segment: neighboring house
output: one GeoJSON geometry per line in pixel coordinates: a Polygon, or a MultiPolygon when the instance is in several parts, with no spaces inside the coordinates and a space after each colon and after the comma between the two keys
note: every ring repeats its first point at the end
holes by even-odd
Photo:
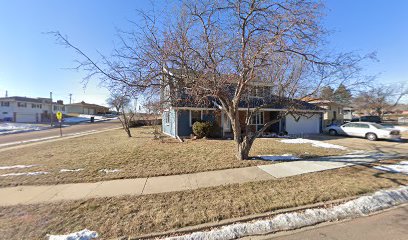
{"type": "Polygon", "coordinates": [[[9,97],[0,98],[0,120],[4,121],[21,122],[37,123],[44,122],[49,122],[51,114],[56,112],[59,111],[65,112],[65,109],[62,101],[52,102],[50,98],[30,98],[24,97],[15,96],[9,97]]]}
{"type": "MultiPolygon", "coordinates": [[[[288,99],[284,101],[271,94],[272,90],[271,86],[260,85],[254,84],[250,91],[254,95],[249,97],[250,101],[243,101],[239,104],[242,111],[242,115],[240,115],[240,123],[244,132],[245,111],[249,109],[252,110],[262,107],[253,117],[251,121],[252,132],[259,129],[267,122],[271,120],[276,119],[281,111],[285,111],[287,106],[293,106],[295,103],[298,114],[286,116],[279,121],[268,128],[264,133],[273,133],[277,134],[286,132],[289,134],[319,134],[322,130],[322,117],[324,110],[314,105],[303,101],[292,99],[288,99]]],[[[195,104],[185,92],[183,87],[179,86],[173,81],[166,81],[167,85],[162,88],[161,95],[162,101],[166,101],[162,117],[162,129],[165,134],[175,137],[179,136],[182,137],[192,135],[192,125],[197,121],[210,121],[217,127],[216,134],[221,137],[233,137],[230,119],[220,110],[220,106],[216,101],[209,99],[205,103],[199,104],[195,104]]],[[[173,75],[174,70],[165,70],[170,72],[170,75],[173,75]]]]}
{"type": "Polygon", "coordinates": [[[353,118],[354,109],[351,107],[343,107],[343,118],[344,122],[350,122],[353,118]]]}
{"type": "Polygon", "coordinates": [[[108,112],[109,112],[109,108],[104,106],[94,104],[86,103],[83,101],[79,103],[67,104],[65,105],[66,111],[66,113],[87,114],[93,115],[96,114],[104,114],[108,112]]]}
{"type": "MultiPolygon", "coordinates": [[[[315,105],[321,108],[325,109],[325,111],[323,117],[323,125],[326,126],[332,124],[341,124],[345,121],[344,114],[344,106],[340,104],[333,101],[314,98],[304,98],[302,100],[315,105]]],[[[349,116],[349,112],[348,111],[347,116],[348,117],[349,116]]]]}

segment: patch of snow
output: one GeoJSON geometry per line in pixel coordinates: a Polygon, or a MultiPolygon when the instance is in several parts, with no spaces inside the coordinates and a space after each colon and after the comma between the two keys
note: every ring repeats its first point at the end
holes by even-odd
{"type": "Polygon", "coordinates": [[[50,128],[49,127],[36,125],[35,124],[17,123],[0,123],[0,135],[7,134],[18,133],[23,132],[34,131],[38,131],[46,129],[50,128]]]}
{"type": "Polygon", "coordinates": [[[39,166],[37,165],[14,165],[12,166],[0,166],[0,170],[5,170],[19,168],[19,169],[24,168],[28,168],[36,166],[39,166]]]}
{"type": "Polygon", "coordinates": [[[280,140],[280,142],[291,144],[301,144],[308,143],[315,147],[327,148],[331,148],[344,150],[348,149],[346,147],[338,145],[327,143],[321,141],[306,139],[300,138],[296,138],[298,139],[288,139],[280,140]]]}
{"type": "Polygon", "coordinates": [[[100,172],[109,173],[113,173],[121,171],[120,169],[102,169],[98,171],[100,172]]]}
{"type": "Polygon", "coordinates": [[[170,240],[198,240],[211,239],[224,240],[241,238],[247,236],[266,234],[281,231],[291,230],[313,225],[324,222],[331,221],[336,221],[366,215],[380,210],[385,209],[408,202],[408,186],[403,186],[394,190],[386,190],[378,191],[371,195],[361,197],[333,207],[327,208],[319,208],[309,209],[299,212],[280,214],[272,218],[264,220],[256,220],[252,222],[233,224],[214,229],[210,231],[202,231],[186,235],[166,238],[170,240]]]}
{"type": "Polygon", "coordinates": [[[263,160],[272,161],[286,161],[297,160],[302,159],[296,156],[291,155],[293,154],[284,154],[282,155],[273,155],[257,156],[263,160]]]}
{"type": "Polygon", "coordinates": [[[94,231],[91,231],[87,229],[85,229],[78,232],[72,233],[65,235],[51,235],[47,234],[48,238],[48,240],[89,240],[93,239],[98,238],[98,233],[94,231]]]}
{"type": "Polygon", "coordinates": [[[85,169],[79,168],[77,169],[61,169],[60,172],[78,172],[83,170],[85,169]]]}
{"type": "Polygon", "coordinates": [[[50,173],[48,172],[41,171],[37,172],[33,172],[19,173],[12,173],[4,174],[0,175],[0,177],[16,176],[29,176],[42,175],[50,173]]]}
{"type": "Polygon", "coordinates": [[[374,168],[378,170],[386,171],[390,172],[406,174],[408,175],[408,161],[402,161],[396,164],[386,165],[376,166],[372,168],[374,168]]]}

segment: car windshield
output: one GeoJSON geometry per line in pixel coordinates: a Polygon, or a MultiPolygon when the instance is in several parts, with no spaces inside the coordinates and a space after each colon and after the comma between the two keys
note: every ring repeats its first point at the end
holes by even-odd
{"type": "Polygon", "coordinates": [[[388,127],[375,123],[374,124],[370,124],[373,126],[378,129],[383,129],[388,127]]]}

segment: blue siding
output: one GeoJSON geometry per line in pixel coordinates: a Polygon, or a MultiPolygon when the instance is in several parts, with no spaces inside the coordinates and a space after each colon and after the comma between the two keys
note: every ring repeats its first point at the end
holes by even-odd
{"type": "Polygon", "coordinates": [[[174,110],[169,110],[171,111],[167,111],[169,114],[169,122],[166,122],[166,111],[162,113],[162,131],[165,133],[175,137],[176,135],[175,129],[176,119],[176,111],[174,110]]]}
{"type": "Polygon", "coordinates": [[[178,113],[178,135],[181,136],[188,136],[193,133],[192,130],[192,128],[190,126],[190,114],[189,110],[179,110],[178,113]]]}

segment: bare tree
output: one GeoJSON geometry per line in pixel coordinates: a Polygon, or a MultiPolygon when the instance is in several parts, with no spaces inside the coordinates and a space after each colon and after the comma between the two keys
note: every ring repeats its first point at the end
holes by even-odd
{"type": "Polygon", "coordinates": [[[131,99],[135,98],[134,97],[134,95],[133,90],[126,86],[124,86],[120,88],[116,88],[115,90],[111,90],[111,97],[107,100],[109,104],[117,109],[118,113],[120,113],[118,117],[128,137],[132,137],[131,130],[130,132],[131,123],[133,120],[135,115],[135,111],[131,105],[131,99]]]}
{"type": "Polygon", "coordinates": [[[216,102],[219,107],[230,119],[236,145],[236,155],[238,159],[247,159],[253,143],[267,128],[287,115],[299,116],[303,114],[300,101],[294,100],[314,95],[324,86],[344,84],[345,86],[356,84],[361,69],[357,64],[372,55],[361,57],[353,53],[333,54],[325,50],[325,43],[324,39],[327,34],[320,21],[323,15],[323,6],[320,1],[308,0],[203,0],[183,1],[176,12],[169,14],[147,14],[140,12],[144,22],[135,24],[135,31],[120,33],[121,47],[116,49],[110,58],[101,55],[102,65],[98,64],[58,32],[53,33],[62,44],[73,49],[83,57],[83,61],[79,61],[78,68],[87,70],[89,74],[85,80],[97,74],[108,84],[124,84],[140,91],[154,93],[170,85],[171,94],[162,97],[162,105],[176,101],[182,95],[189,95],[188,99],[197,104],[210,101],[216,102]],[[271,103],[285,107],[278,117],[266,123],[259,129],[252,131],[250,125],[253,116],[263,108],[269,107],[271,103]],[[249,97],[255,86],[261,84],[270,86],[269,99],[257,104],[249,97]],[[178,69],[178,74],[174,75],[167,69],[178,69]],[[244,125],[239,121],[244,118],[244,125]],[[242,111],[244,105],[246,110],[242,111]]]}
{"type": "MultiPolygon", "coordinates": [[[[179,78],[174,81],[184,84],[183,92],[190,96],[192,101],[206,101],[213,98],[231,121],[236,147],[236,155],[238,159],[247,159],[254,140],[269,127],[287,115],[301,116],[301,102],[294,100],[314,95],[323,87],[335,84],[354,83],[361,70],[357,64],[365,58],[352,53],[332,54],[325,54],[322,47],[324,43],[323,38],[327,33],[320,22],[323,7],[318,1],[306,0],[287,1],[269,0],[260,1],[252,0],[232,0],[228,1],[187,1],[183,4],[178,19],[166,32],[163,50],[166,54],[167,60],[164,64],[167,69],[179,69],[179,78]],[[285,106],[277,118],[265,123],[259,130],[252,131],[250,125],[255,114],[263,108],[267,108],[271,102],[285,106]],[[269,96],[271,100],[256,104],[248,97],[254,87],[260,84],[272,87],[269,96]],[[246,106],[246,111],[242,111],[242,106],[246,106]],[[244,125],[239,121],[244,117],[244,125]]],[[[171,79],[178,78],[173,75],[171,79]]]]}
{"type": "Polygon", "coordinates": [[[358,111],[367,113],[368,114],[374,114],[382,118],[383,118],[385,112],[390,111],[393,107],[397,106],[400,101],[406,96],[408,96],[408,88],[405,83],[398,83],[400,84],[387,85],[381,84],[369,86],[367,90],[361,91],[358,95],[354,100],[356,106],[358,111]]]}

